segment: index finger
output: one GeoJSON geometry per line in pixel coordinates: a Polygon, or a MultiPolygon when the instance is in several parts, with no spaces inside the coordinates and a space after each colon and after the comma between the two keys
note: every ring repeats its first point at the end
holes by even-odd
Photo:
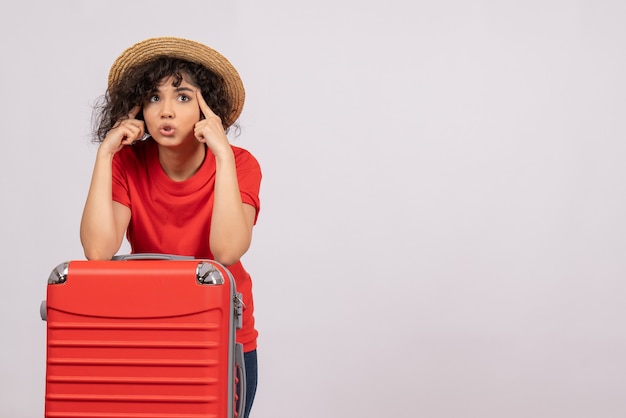
{"type": "Polygon", "coordinates": [[[201,111],[205,118],[208,116],[216,116],[215,114],[205,101],[199,89],[196,89],[196,95],[199,105],[201,111]]]}
{"type": "Polygon", "coordinates": [[[132,108],[130,112],[128,114],[128,118],[131,119],[135,119],[137,115],[141,109],[141,107],[140,105],[136,105],[136,106],[132,108]]]}

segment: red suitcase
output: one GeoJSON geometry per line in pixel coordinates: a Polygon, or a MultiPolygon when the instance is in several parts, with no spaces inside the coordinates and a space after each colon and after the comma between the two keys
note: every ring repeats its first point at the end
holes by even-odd
{"type": "Polygon", "coordinates": [[[245,402],[245,374],[242,347],[235,343],[235,332],[241,319],[242,302],[236,292],[232,276],[226,268],[215,261],[186,259],[163,255],[138,255],[110,261],[73,261],[61,264],[51,273],[41,313],[47,324],[45,418],[226,418],[242,416],[245,402]],[[238,376],[242,381],[236,385],[238,376]]]}

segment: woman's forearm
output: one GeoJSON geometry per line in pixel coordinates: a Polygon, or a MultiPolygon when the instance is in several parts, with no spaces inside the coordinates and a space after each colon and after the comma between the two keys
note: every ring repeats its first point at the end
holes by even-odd
{"type": "Polygon", "coordinates": [[[80,239],[87,259],[109,259],[119,250],[123,237],[123,231],[121,236],[115,219],[114,204],[112,197],[112,160],[113,156],[99,150],[94,167],[92,178],[80,225],[80,239]]]}
{"type": "Polygon", "coordinates": [[[243,256],[250,246],[255,213],[251,206],[243,204],[238,183],[235,160],[231,149],[222,155],[216,155],[216,172],[214,205],[211,223],[210,248],[214,258],[219,262],[226,265],[234,264],[243,256]]]}

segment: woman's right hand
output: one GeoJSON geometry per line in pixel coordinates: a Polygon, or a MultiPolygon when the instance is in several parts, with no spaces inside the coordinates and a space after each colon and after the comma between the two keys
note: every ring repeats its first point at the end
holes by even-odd
{"type": "Polygon", "coordinates": [[[100,150],[111,156],[120,151],[125,145],[131,145],[136,141],[143,137],[145,130],[145,122],[135,118],[141,109],[141,106],[137,105],[128,113],[128,118],[118,121],[112,129],[107,134],[100,146],[100,150]]]}

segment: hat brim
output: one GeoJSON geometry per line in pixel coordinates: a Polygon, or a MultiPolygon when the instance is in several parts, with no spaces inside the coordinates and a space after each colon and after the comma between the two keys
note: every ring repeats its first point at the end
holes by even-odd
{"type": "Polygon", "coordinates": [[[229,96],[232,107],[230,114],[223,120],[225,126],[231,126],[238,118],[242,111],[245,98],[245,92],[243,83],[236,69],[225,57],[215,50],[205,45],[188,39],[172,37],[158,37],[144,40],[126,49],[114,62],[109,72],[108,85],[110,87],[124,76],[125,71],[130,68],[161,56],[165,56],[182,59],[202,65],[209,69],[223,78],[226,90],[229,96]]]}

